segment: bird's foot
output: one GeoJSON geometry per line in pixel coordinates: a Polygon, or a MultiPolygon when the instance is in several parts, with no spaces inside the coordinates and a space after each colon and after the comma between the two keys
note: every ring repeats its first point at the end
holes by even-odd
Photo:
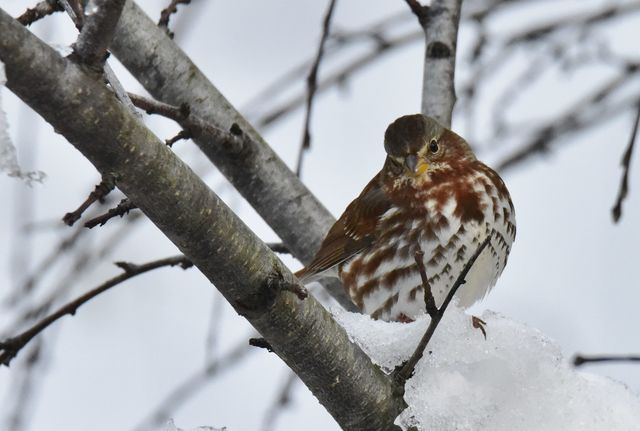
{"type": "Polygon", "coordinates": [[[403,313],[400,313],[395,320],[403,323],[411,323],[415,321],[415,319],[409,317],[403,313]]]}
{"type": "Polygon", "coordinates": [[[486,322],[476,316],[472,316],[472,324],[473,328],[478,329],[481,331],[486,341],[487,335],[486,330],[485,328],[486,322]]]}

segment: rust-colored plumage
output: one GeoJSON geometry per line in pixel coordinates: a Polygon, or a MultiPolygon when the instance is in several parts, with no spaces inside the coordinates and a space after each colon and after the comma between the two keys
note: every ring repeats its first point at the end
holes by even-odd
{"type": "Polygon", "coordinates": [[[494,284],[504,268],[516,233],[514,208],[507,190],[499,175],[476,159],[470,147],[462,138],[430,118],[419,114],[400,117],[390,125],[385,134],[386,161],[382,169],[369,183],[331,228],[312,262],[296,274],[303,282],[322,276],[338,276],[356,305],[376,319],[410,321],[425,310],[420,273],[413,257],[419,246],[423,252],[427,274],[437,305],[441,303],[464,266],[479,245],[490,235],[492,239],[467,276],[467,281],[457,292],[459,304],[465,307],[483,298],[494,284]]]}

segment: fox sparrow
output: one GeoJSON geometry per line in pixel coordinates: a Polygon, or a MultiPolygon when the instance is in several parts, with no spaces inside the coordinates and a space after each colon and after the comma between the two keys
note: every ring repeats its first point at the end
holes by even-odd
{"type": "Polygon", "coordinates": [[[478,160],[465,140],[430,117],[417,114],[399,117],[386,129],[384,144],[387,155],[383,168],[369,183],[331,228],[312,262],[295,274],[304,283],[323,276],[338,276],[354,303],[364,312],[376,319],[410,321],[425,311],[424,294],[420,271],[415,260],[415,251],[423,250],[426,272],[436,303],[439,307],[461,271],[482,242],[490,235],[491,240],[476,261],[456,295],[460,306],[467,307],[485,296],[504,269],[516,232],[514,207],[504,183],[497,173],[478,160]]]}

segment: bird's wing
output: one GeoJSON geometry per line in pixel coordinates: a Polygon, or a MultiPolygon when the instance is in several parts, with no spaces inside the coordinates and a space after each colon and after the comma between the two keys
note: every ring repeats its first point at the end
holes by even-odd
{"type": "Polygon", "coordinates": [[[372,244],[377,236],[377,227],[380,217],[391,207],[391,203],[380,186],[379,173],[369,183],[358,197],[350,203],[346,210],[330,229],[314,259],[310,264],[295,274],[299,278],[303,281],[309,281],[315,276],[347,260],[372,244]]]}

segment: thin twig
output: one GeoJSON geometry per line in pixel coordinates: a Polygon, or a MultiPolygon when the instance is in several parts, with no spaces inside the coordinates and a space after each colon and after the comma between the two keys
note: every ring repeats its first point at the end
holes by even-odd
{"type": "MultiPolygon", "coordinates": [[[[373,50],[367,52],[356,58],[335,72],[320,81],[317,87],[317,94],[334,86],[343,84],[353,75],[375,62],[383,59],[385,54],[390,53],[417,41],[422,40],[424,36],[422,32],[417,32],[413,31],[400,36],[385,39],[384,43],[376,45],[373,50]]],[[[262,128],[271,125],[304,104],[306,99],[305,94],[297,94],[267,112],[256,115],[253,123],[262,128]]],[[[276,96],[270,99],[276,100],[276,96]]]]}
{"type": "Polygon", "coordinates": [[[283,384],[282,384],[274,401],[268,409],[262,422],[262,431],[269,431],[273,429],[277,418],[282,412],[291,402],[291,393],[294,386],[299,380],[296,374],[292,371],[288,369],[288,374],[286,379],[283,384]]]}
{"type": "Polygon", "coordinates": [[[181,130],[178,134],[171,138],[165,140],[165,144],[170,147],[174,146],[172,145],[174,144],[180,140],[186,140],[191,138],[191,136],[189,132],[185,130],[181,130]]]}
{"type": "Polygon", "coordinates": [[[266,244],[273,252],[281,254],[292,254],[292,253],[287,246],[282,243],[266,243],[266,244]]]}
{"type": "Polygon", "coordinates": [[[491,240],[492,235],[489,235],[479,246],[476,251],[471,257],[449,291],[447,296],[435,315],[431,317],[428,328],[411,357],[399,370],[394,373],[394,377],[400,388],[402,388],[407,380],[412,376],[416,365],[423,355],[424,351],[442,318],[446,309],[460,286],[465,283],[465,279],[468,273],[479,256],[491,240]]]}
{"type": "Polygon", "coordinates": [[[318,48],[317,54],[306,81],[307,86],[306,110],[305,115],[303,137],[298,156],[296,171],[296,175],[299,177],[301,173],[302,165],[304,154],[310,147],[311,143],[310,122],[314,98],[317,88],[317,76],[319,68],[324,52],[324,46],[329,34],[331,21],[336,2],[336,0],[330,0],[329,6],[324,18],[322,34],[318,48]]]}
{"type": "Polygon", "coordinates": [[[622,204],[628,193],[628,180],[631,158],[634,146],[637,138],[638,128],[640,121],[640,101],[637,107],[637,111],[632,131],[627,148],[622,159],[623,174],[617,199],[613,208],[612,209],[612,214],[614,222],[617,223],[622,215],[622,204]]]}
{"type": "Polygon", "coordinates": [[[168,25],[169,27],[169,22],[171,15],[177,12],[177,4],[183,4],[187,5],[190,4],[191,0],[171,0],[170,4],[166,8],[161,11],[160,20],[159,18],[158,26],[165,29],[170,38],[174,38],[174,33],[169,30],[168,25]]]}
{"type": "Polygon", "coordinates": [[[434,317],[438,311],[426,271],[423,259],[424,257],[424,253],[418,244],[418,248],[415,253],[414,258],[419,271],[421,277],[422,285],[424,292],[424,298],[426,310],[430,317],[434,317]]]}
{"type": "Polygon", "coordinates": [[[26,26],[30,25],[36,21],[54,13],[60,11],[64,11],[62,5],[56,0],[45,0],[40,2],[33,8],[29,8],[19,17],[17,19],[20,23],[26,26]]]}
{"type": "Polygon", "coordinates": [[[107,290],[129,279],[146,272],[162,267],[179,265],[184,269],[191,267],[192,263],[184,256],[180,255],[149,262],[141,265],[137,265],[125,262],[117,262],[116,265],[123,269],[123,273],[105,282],[74,300],[63,306],[53,313],[38,322],[28,329],[18,335],[0,342],[0,365],[9,366],[10,362],[25,345],[37,335],[57,320],[66,315],[74,315],[78,308],[85,303],[107,290]]]}
{"type": "Polygon", "coordinates": [[[573,364],[577,367],[589,363],[617,362],[640,362],[640,355],[612,355],[594,356],[590,356],[576,355],[573,360],[573,364]]]}
{"type": "Polygon", "coordinates": [[[81,218],[82,215],[94,202],[103,200],[115,187],[115,178],[110,175],[104,175],[102,180],[94,189],[80,206],[74,211],[68,213],[62,218],[63,222],[69,226],[73,226],[74,223],[81,218]]]}
{"type": "Polygon", "coordinates": [[[261,337],[253,337],[255,338],[250,338],[248,344],[251,346],[265,349],[270,352],[274,351],[270,343],[265,339],[261,337]]]}
{"type": "Polygon", "coordinates": [[[125,4],[125,0],[95,0],[95,11],[91,14],[86,16],[86,20],[79,35],[77,40],[73,45],[73,58],[90,67],[102,71],[102,67],[106,59],[107,51],[115,32],[116,26],[125,4]]]}
{"type": "MultiPolygon", "coordinates": [[[[235,347],[217,359],[212,359],[206,362],[203,368],[195,372],[173,388],[162,400],[133,430],[138,431],[157,430],[191,397],[195,395],[198,391],[206,387],[211,380],[225,371],[242,363],[254,349],[249,348],[245,341],[242,341],[235,347]]],[[[242,338],[246,341],[246,336],[242,338]]]]}
{"type": "Polygon", "coordinates": [[[223,146],[230,153],[238,153],[244,147],[247,137],[239,126],[233,122],[228,132],[210,124],[200,117],[192,113],[190,108],[186,103],[178,107],[154,100],[138,95],[132,93],[128,93],[134,105],[143,110],[148,114],[157,114],[173,120],[179,124],[191,137],[202,137],[213,141],[217,144],[223,146]]]}
{"type": "Polygon", "coordinates": [[[102,226],[108,222],[111,219],[118,216],[122,217],[127,214],[132,210],[137,208],[137,206],[127,198],[123,198],[118,204],[115,208],[111,208],[105,213],[89,220],[84,224],[85,227],[91,229],[98,225],[102,226]]]}
{"type": "Polygon", "coordinates": [[[84,24],[84,9],[82,3],[78,0],[59,0],[59,2],[70,17],[79,31],[81,30],[84,24]]]}

